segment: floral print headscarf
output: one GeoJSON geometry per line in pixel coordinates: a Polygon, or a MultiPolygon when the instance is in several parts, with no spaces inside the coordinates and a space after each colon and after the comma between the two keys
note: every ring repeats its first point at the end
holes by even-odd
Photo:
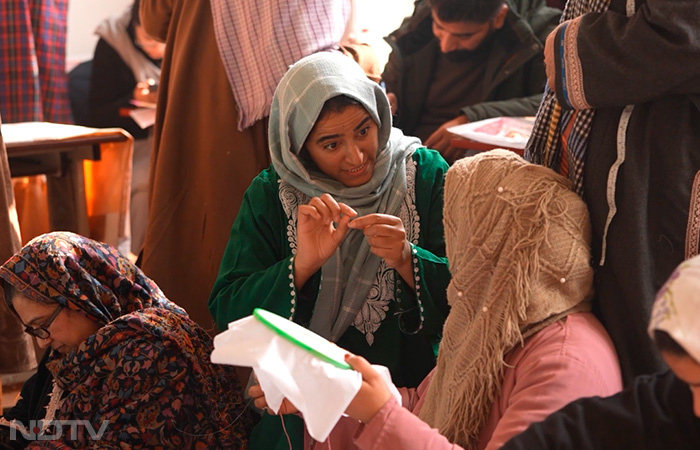
{"type": "Polygon", "coordinates": [[[64,433],[59,438],[66,448],[247,448],[247,440],[252,424],[234,368],[211,364],[212,340],[206,332],[189,318],[184,310],[168,300],[154,282],[111,246],[67,232],[54,232],[37,237],[0,267],[0,277],[30,299],[43,303],[57,303],[84,314],[103,326],[67,356],[54,351],[46,365],[53,378],[53,393],[45,400],[44,424],[56,420],[88,420],[95,430],[107,424],[98,440],[89,434],[86,427],[78,427],[78,434],[64,433]]]}
{"type": "Polygon", "coordinates": [[[41,303],[57,303],[74,310],[82,311],[88,317],[102,324],[106,324],[123,315],[151,307],[163,308],[179,314],[186,314],[184,310],[168,300],[157,285],[138,268],[111,246],[68,232],[52,232],[37,237],[32,240],[0,267],[0,277],[25,296],[41,303]]]}

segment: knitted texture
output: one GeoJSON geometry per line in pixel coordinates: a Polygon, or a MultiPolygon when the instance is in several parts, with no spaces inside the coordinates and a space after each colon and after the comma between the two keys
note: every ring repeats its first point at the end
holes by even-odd
{"type": "Polygon", "coordinates": [[[447,293],[451,310],[444,327],[435,374],[419,416],[453,442],[467,448],[475,448],[482,427],[500,390],[505,354],[537,331],[573,312],[589,310],[593,273],[590,263],[590,223],[585,203],[571,189],[571,183],[565,178],[544,167],[528,163],[514,153],[503,150],[496,150],[457,161],[446,174],[444,216],[446,247],[452,278],[447,293]]]}

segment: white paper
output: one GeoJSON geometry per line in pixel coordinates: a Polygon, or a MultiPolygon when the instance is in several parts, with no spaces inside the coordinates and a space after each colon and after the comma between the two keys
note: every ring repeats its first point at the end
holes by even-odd
{"type": "Polygon", "coordinates": [[[140,128],[145,129],[155,124],[156,110],[153,108],[134,108],[129,111],[129,115],[137,124],[140,128]]]}
{"type": "Polygon", "coordinates": [[[489,119],[458,125],[447,129],[449,132],[474,141],[497,146],[516,149],[524,149],[531,134],[534,123],[534,117],[495,117],[489,119]]]}
{"type": "MultiPolygon", "coordinates": [[[[274,332],[251,315],[229,324],[229,329],[214,338],[214,350],[211,357],[213,363],[253,367],[269,407],[274,412],[278,412],[283,399],[287,398],[301,412],[310,435],[317,441],[324,442],[359,390],[362,380],[359,372],[352,370],[342,369],[325,362],[307,351],[291,343],[274,332]]],[[[397,401],[401,402],[400,394],[392,382],[389,372],[385,366],[372,366],[382,375],[397,401]]]]}

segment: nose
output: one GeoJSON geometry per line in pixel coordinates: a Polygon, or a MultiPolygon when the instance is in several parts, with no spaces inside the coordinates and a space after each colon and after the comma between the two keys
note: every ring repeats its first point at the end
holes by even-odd
{"type": "Polygon", "coordinates": [[[346,158],[348,162],[354,166],[359,166],[363,163],[365,159],[365,155],[360,146],[356,144],[352,144],[348,146],[348,150],[346,154],[346,158]]]}
{"type": "Polygon", "coordinates": [[[449,33],[443,33],[439,38],[440,42],[441,52],[446,53],[453,51],[458,50],[458,40],[449,33]]]}

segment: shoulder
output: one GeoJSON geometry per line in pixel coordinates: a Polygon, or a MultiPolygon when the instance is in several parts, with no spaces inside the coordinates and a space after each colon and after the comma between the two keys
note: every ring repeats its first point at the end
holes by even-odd
{"type": "Polygon", "coordinates": [[[253,179],[246,192],[246,195],[258,193],[278,192],[280,178],[271,164],[270,166],[262,171],[253,179]]]}
{"type": "Polygon", "coordinates": [[[444,173],[449,169],[449,165],[447,163],[438,151],[426,148],[427,147],[420,147],[413,153],[412,158],[416,164],[420,171],[427,171],[444,173]]]}
{"type": "Polygon", "coordinates": [[[510,10],[508,14],[520,19],[529,26],[534,34],[540,38],[545,37],[559,22],[561,15],[561,10],[548,6],[545,0],[507,0],[510,10]]]}
{"type": "Polygon", "coordinates": [[[526,340],[523,347],[517,347],[508,354],[507,363],[519,366],[518,371],[523,373],[544,371],[567,373],[579,380],[597,385],[598,392],[607,391],[609,395],[621,389],[621,375],[618,358],[610,337],[597,319],[590,313],[575,313],[544,328],[526,340]]]}

